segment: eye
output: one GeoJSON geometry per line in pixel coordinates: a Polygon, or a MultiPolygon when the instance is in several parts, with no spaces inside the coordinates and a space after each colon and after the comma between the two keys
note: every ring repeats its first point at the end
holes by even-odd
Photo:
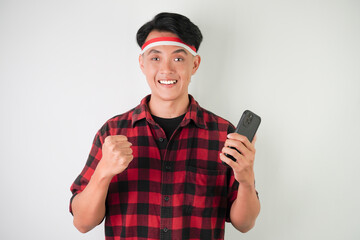
{"type": "Polygon", "coordinates": [[[154,57],[150,59],[153,61],[159,61],[161,59],[158,57],[154,57]]]}
{"type": "Polygon", "coordinates": [[[179,62],[185,60],[182,58],[175,58],[174,61],[179,62]]]}

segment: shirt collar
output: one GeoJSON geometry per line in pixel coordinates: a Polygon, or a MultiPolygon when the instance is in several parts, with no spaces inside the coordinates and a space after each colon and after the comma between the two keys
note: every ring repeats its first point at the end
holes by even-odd
{"type": "MultiPolygon", "coordinates": [[[[207,128],[205,122],[203,114],[203,110],[195,99],[189,94],[189,98],[190,102],[187,113],[186,113],[184,118],[180,125],[182,127],[186,126],[188,124],[192,121],[200,128],[204,128],[205,129],[207,128]]],[[[132,126],[134,127],[135,125],[139,120],[146,119],[150,124],[155,125],[155,123],[152,117],[148,106],[148,102],[150,101],[151,95],[147,95],[147,96],[143,98],[138,106],[134,109],[132,117],[132,126]]]]}

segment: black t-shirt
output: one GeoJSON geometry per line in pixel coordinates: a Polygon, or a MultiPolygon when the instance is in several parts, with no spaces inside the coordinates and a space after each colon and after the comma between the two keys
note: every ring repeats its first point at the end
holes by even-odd
{"type": "Polygon", "coordinates": [[[183,119],[185,115],[186,114],[184,114],[180,116],[175,118],[162,118],[152,115],[153,118],[156,123],[160,125],[160,126],[165,132],[167,139],[170,139],[171,136],[183,119]]]}

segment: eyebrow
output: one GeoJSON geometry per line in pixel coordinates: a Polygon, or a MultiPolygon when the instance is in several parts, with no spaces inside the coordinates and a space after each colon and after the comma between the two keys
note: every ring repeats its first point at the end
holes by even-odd
{"type": "MultiPolygon", "coordinates": [[[[172,54],[181,53],[183,53],[187,55],[189,54],[185,51],[186,50],[181,48],[179,49],[178,49],[172,52],[172,54]]],[[[157,54],[162,53],[161,51],[154,49],[153,49],[149,51],[147,55],[153,54],[157,54]]]]}
{"type": "Polygon", "coordinates": [[[179,49],[177,50],[176,50],[172,53],[174,54],[179,53],[183,53],[187,55],[189,54],[183,49],[179,49]]]}
{"type": "Polygon", "coordinates": [[[147,55],[149,55],[153,53],[155,54],[162,53],[160,51],[153,49],[149,51],[147,55]]]}

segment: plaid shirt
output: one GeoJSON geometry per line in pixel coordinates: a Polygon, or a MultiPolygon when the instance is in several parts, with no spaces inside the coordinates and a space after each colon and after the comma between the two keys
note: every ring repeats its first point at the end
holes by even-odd
{"type": "Polygon", "coordinates": [[[224,233],[225,221],[230,221],[229,216],[230,208],[237,195],[238,182],[234,179],[232,170],[224,165],[220,159],[219,154],[229,133],[234,131],[234,126],[227,121],[200,107],[190,94],[190,107],[182,121],[171,137],[167,139],[164,132],[151,116],[147,104],[150,98],[150,94],[142,100],[140,105],[128,112],[114,117],[107,121],[96,135],[86,165],[71,187],[73,197],[85,188],[102,156],[102,145],[107,135],[125,135],[132,144],[134,158],[125,171],[115,176],[110,183],[106,204],[105,233],[107,240],[128,239],[224,239],[224,233]]]}

